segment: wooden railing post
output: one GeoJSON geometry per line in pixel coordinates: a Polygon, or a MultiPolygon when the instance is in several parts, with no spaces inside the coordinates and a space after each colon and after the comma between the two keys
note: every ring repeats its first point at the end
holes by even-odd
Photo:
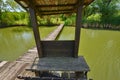
{"type": "Polygon", "coordinates": [[[80,35],[82,24],[82,12],[84,0],[80,0],[82,1],[79,1],[79,6],[78,4],[79,7],[77,9],[76,18],[76,22],[75,35],[75,49],[73,57],[78,57],[79,44],[80,40],[80,35]]]}
{"type": "Polygon", "coordinates": [[[30,15],[31,24],[33,29],[34,36],[37,48],[39,58],[40,56],[41,58],[43,54],[42,53],[42,48],[41,44],[40,40],[41,42],[40,35],[37,22],[36,14],[34,8],[30,7],[29,9],[30,15]]]}

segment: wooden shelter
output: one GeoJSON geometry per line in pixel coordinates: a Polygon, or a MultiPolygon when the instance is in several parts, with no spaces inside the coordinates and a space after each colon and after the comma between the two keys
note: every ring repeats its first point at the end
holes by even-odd
{"type": "MultiPolygon", "coordinates": [[[[82,74],[83,76],[81,77],[87,76],[87,72],[89,71],[89,68],[83,57],[80,56],[79,58],[78,53],[80,38],[80,33],[82,25],[81,23],[82,13],[83,8],[93,2],[95,0],[14,0],[18,3],[26,10],[30,13],[31,22],[33,29],[35,39],[38,52],[39,58],[36,58],[35,61],[29,70],[33,71],[37,74],[36,75],[40,77],[41,73],[41,72],[46,71],[73,71],[77,74],[75,75],[79,75],[79,78],[82,74]],[[36,16],[48,15],[63,14],[70,14],[72,13],[76,13],[76,23],[75,34],[75,38],[74,40],[58,41],[41,41],[39,32],[38,27],[36,16]]],[[[60,79],[55,79],[58,80],[60,79]]]]}

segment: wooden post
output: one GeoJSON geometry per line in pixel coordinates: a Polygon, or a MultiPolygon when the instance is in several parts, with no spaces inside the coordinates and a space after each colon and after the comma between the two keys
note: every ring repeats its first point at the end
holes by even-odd
{"type": "Polygon", "coordinates": [[[38,52],[38,56],[41,57],[42,57],[42,49],[40,40],[40,36],[38,27],[37,20],[34,8],[30,7],[29,9],[30,15],[31,24],[33,29],[34,36],[37,48],[38,52]]]}
{"type": "Polygon", "coordinates": [[[81,21],[82,23],[82,12],[84,0],[80,0],[82,1],[79,1],[80,6],[77,8],[76,21],[75,35],[75,49],[73,57],[76,57],[77,59],[78,55],[79,46],[80,38],[80,34],[82,25],[81,21]]]}
{"type": "Polygon", "coordinates": [[[83,73],[85,72],[82,72],[78,71],[80,72],[75,72],[75,76],[76,80],[81,80],[85,78],[87,78],[85,74],[83,73]]]}

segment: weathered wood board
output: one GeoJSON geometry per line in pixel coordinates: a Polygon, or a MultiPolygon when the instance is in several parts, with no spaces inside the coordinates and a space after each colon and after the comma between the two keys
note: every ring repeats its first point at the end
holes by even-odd
{"type": "Polygon", "coordinates": [[[47,57],[72,57],[74,54],[74,42],[75,44],[74,40],[69,40],[65,41],[41,41],[42,45],[43,54],[45,54],[42,56],[47,57]]]}
{"type": "Polygon", "coordinates": [[[36,58],[35,62],[33,63],[31,67],[26,70],[35,71],[77,71],[81,72],[88,71],[90,70],[88,65],[87,64],[85,60],[82,56],[81,56],[77,58],[67,57],[61,57],[47,58],[49,57],[41,58],[36,58]]]}

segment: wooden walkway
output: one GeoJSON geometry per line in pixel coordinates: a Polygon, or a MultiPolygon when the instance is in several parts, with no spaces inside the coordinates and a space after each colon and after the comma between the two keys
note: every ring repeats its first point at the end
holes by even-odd
{"type": "MultiPolygon", "coordinates": [[[[0,64],[0,80],[20,80],[16,77],[19,75],[28,76],[32,76],[33,77],[36,75],[34,73],[30,71],[26,71],[25,69],[31,65],[35,58],[35,57],[39,56],[37,55],[37,51],[36,47],[33,48],[28,50],[27,53],[26,52],[23,56],[19,57],[16,61],[11,62],[5,61],[1,61],[0,64]]],[[[44,40],[55,40],[57,36],[58,36],[61,31],[63,27],[63,24],[60,25],[60,26],[47,36],[44,40]]]]}

